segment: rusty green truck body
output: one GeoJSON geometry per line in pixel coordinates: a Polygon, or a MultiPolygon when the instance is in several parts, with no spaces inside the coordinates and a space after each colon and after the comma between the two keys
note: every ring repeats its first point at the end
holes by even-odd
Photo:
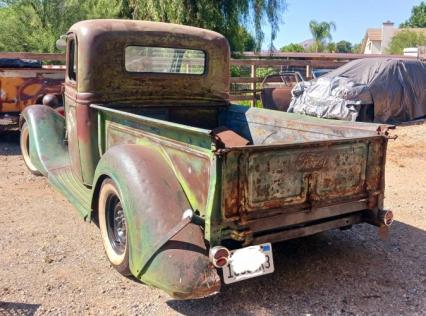
{"type": "Polygon", "coordinates": [[[388,126],[327,120],[287,113],[233,105],[228,102],[229,72],[229,49],[226,39],[214,32],[177,25],[136,21],[96,20],[76,23],[67,34],[67,76],[65,84],[65,118],[47,107],[33,106],[25,109],[20,126],[27,125],[29,130],[28,150],[32,165],[41,173],[77,207],[86,220],[98,218],[99,194],[106,179],[112,179],[120,193],[127,223],[130,272],[142,281],[158,287],[179,298],[201,297],[217,292],[221,283],[216,270],[209,258],[209,249],[216,246],[238,248],[260,243],[281,241],[365,222],[382,227],[385,159],[388,126]],[[181,58],[176,69],[176,50],[171,56],[171,63],[164,67],[168,48],[187,49],[196,60],[181,58]],[[135,67],[139,58],[145,62],[156,47],[163,48],[162,55],[135,67]],[[183,212],[190,209],[198,220],[181,224],[183,212]],[[130,64],[125,58],[137,47],[145,47],[130,64]],[[159,69],[151,65],[160,60],[159,69]]]}

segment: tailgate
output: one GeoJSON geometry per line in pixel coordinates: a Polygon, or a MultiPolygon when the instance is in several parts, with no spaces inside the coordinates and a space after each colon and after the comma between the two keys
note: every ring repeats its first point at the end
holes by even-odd
{"type": "Polygon", "coordinates": [[[327,205],[356,200],[377,194],[381,189],[387,138],[380,136],[364,138],[324,141],[284,145],[253,146],[234,148],[225,153],[222,168],[222,210],[224,215],[229,218],[255,211],[268,209],[299,208],[327,205]]]}

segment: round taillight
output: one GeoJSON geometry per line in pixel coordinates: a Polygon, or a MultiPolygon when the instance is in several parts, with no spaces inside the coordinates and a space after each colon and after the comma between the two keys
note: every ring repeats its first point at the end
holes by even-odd
{"type": "Polygon", "coordinates": [[[215,267],[220,268],[225,266],[228,262],[230,255],[230,253],[228,249],[224,247],[220,246],[217,246],[210,249],[210,260],[213,264],[215,267]]]}
{"type": "Polygon", "coordinates": [[[217,250],[214,255],[214,259],[219,260],[221,258],[228,258],[229,254],[228,250],[224,248],[217,250]]]}
{"type": "Polygon", "coordinates": [[[214,266],[220,267],[224,267],[228,262],[228,260],[224,258],[218,258],[220,259],[216,260],[216,265],[214,266]]]}
{"type": "Polygon", "coordinates": [[[393,212],[391,210],[387,210],[384,216],[384,224],[387,226],[391,226],[391,225],[393,222],[393,212]]]}

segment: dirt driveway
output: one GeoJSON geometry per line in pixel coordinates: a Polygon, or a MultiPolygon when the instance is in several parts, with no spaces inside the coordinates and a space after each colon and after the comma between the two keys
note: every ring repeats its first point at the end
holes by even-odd
{"type": "Polygon", "coordinates": [[[0,136],[0,315],[3,311],[42,314],[178,314],[197,315],[212,314],[263,315],[302,314],[361,314],[418,315],[426,313],[426,124],[398,128],[398,141],[391,141],[388,155],[386,205],[395,211],[397,220],[393,227],[390,239],[384,242],[380,241],[374,227],[362,225],[347,231],[335,231],[275,245],[274,254],[276,269],[274,274],[241,282],[224,288],[221,294],[199,301],[175,301],[160,291],[121,276],[112,269],[104,255],[99,232],[95,225],[84,223],[74,209],[63,197],[48,186],[46,179],[32,176],[25,168],[19,152],[18,135],[12,133],[0,136]]]}

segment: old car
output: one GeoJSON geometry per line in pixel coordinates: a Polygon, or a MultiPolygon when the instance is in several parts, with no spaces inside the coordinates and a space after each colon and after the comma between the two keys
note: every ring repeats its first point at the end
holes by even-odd
{"type": "Polygon", "coordinates": [[[300,82],[304,82],[304,80],[300,73],[296,71],[281,71],[277,74],[267,75],[262,82],[261,87],[261,99],[263,108],[268,109],[274,110],[287,111],[291,101],[292,97],[291,92],[295,86],[300,82]]]}
{"type": "Polygon", "coordinates": [[[61,106],[61,86],[64,81],[65,75],[64,67],[59,66],[43,65],[41,60],[25,59],[19,58],[21,54],[28,57],[35,56],[38,58],[52,58],[50,54],[6,53],[0,55],[7,55],[9,58],[0,58],[0,87],[1,91],[0,98],[0,131],[4,130],[15,129],[18,127],[19,115],[26,106],[36,104],[43,104],[57,108],[61,106]]]}
{"type": "Polygon", "coordinates": [[[334,119],[382,123],[398,123],[425,118],[426,114],[426,63],[415,59],[405,59],[391,57],[369,58],[354,60],[312,81],[297,83],[292,92],[292,98],[288,112],[303,114],[317,117],[334,119]]]}
{"type": "Polygon", "coordinates": [[[110,262],[122,275],[132,275],[147,284],[160,288],[176,298],[184,299],[204,297],[219,292],[222,282],[230,283],[274,272],[272,243],[362,223],[374,224],[385,232],[392,221],[392,212],[383,208],[385,158],[389,126],[325,120],[301,115],[235,105],[229,102],[229,44],[223,36],[215,32],[187,26],[140,21],[108,20],[89,20],[73,24],[66,36],[65,118],[49,107],[38,105],[27,107],[21,115],[21,146],[25,163],[33,173],[47,176],[50,183],[67,197],[86,221],[93,221],[99,225],[105,251],[110,262]]]}

